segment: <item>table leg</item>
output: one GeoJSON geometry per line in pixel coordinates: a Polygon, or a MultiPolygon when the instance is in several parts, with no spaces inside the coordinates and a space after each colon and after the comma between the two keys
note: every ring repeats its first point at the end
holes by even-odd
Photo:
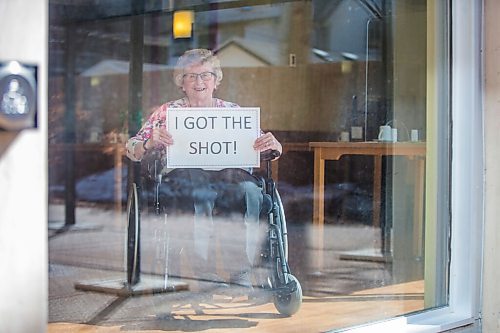
{"type": "Polygon", "coordinates": [[[374,159],[373,190],[373,210],[372,208],[373,214],[372,221],[373,227],[380,228],[380,218],[381,196],[381,185],[382,173],[381,175],[382,169],[382,155],[374,155],[374,159]]]}
{"type": "Polygon", "coordinates": [[[313,210],[313,228],[315,235],[316,246],[317,246],[319,252],[314,261],[315,263],[315,267],[319,272],[323,267],[324,234],[324,188],[325,166],[325,161],[321,155],[321,149],[316,149],[314,155],[314,177],[313,210]]]}
{"type": "Polygon", "coordinates": [[[414,228],[413,233],[417,238],[417,240],[414,245],[414,249],[413,249],[415,256],[419,257],[423,257],[423,216],[424,210],[425,166],[425,158],[417,157],[416,160],[415,182],[414,197],[414,214],[413,218],[414,224],[413,223],[414,228]]]}

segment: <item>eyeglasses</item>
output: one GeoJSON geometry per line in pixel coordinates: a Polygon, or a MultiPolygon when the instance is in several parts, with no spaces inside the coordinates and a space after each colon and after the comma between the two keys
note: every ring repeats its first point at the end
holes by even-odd
{"type": "Polygon", "coordinates": [[[214,78],[216,75],[215,73],[211,72],[204,72],[199,74],[193,73],[187,73],[183,75],[183,78],[190,82],[192,82],[196,81],[199,76],[203,81],[208,81],[212,79],[212,75],[214,78]]]}

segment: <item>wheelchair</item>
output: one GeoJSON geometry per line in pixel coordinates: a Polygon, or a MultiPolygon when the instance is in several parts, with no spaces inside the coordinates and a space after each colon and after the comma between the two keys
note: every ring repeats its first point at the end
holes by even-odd
{"type": "MultiPolygon", "coordinates": [[[[264,268],[266,277],[260,278],[257,287],[262,291],[269,295],[279,313],[286,316],[291,316],[299,310],[302,302],[302,289],[299,281],[291,272],[288,262],[288,244],[286,220],[282,202],[271,173],[271,161],[280,155],[278,151],[268,151],[261,153],[261,159],[265,164],[264,175],[257,178],[262,188],[263,203],[261,214],[267,221],[264,243],[260,248],[260,253],[258,267],[264,268]]],[[[127,202],[127,283],[132,286],[140,280],[140,231],[141,204],[140,184],[133,182],[130,187],[127,202]]],[[[161,215],[159,194],[161,179],[159,162],[153,159],[147,165],[147,173],[152,176],[153,200],[146,200],[153,205],[153,212],[157,215],[161,215]]]]}

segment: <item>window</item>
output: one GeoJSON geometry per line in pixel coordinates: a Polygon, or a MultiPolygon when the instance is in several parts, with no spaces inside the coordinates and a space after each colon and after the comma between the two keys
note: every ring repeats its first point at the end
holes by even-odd
{"type": "MultiPolygon", "coordinates": [[[[480,67],[477,55],[466,50],[478,50],[478,5],[441,1],[410,0],[284,1],[173,1],[169,2],[117,1],[113,5],[82,1],[66,4],[50,1],[49,106],[49,219],[52,223],[49,244],[49,331],[62,325],[83,323],[143,330],[165,329],[228,330],[250,328],[265,331],[278,326],[286,330],[304,326],[308,331],[394,329],[403,331],[409,326],[425,323],[428,330],[438,331],[474,322],[476,298],[472,292],[464,297],[460,290],[472,290],[479,276],[464,267],[480,268],[469,257],[479,249],[481,210],[481,141],[471,136],[480,129],[480,115],[471,113],[479,104],[477,71],[480,67]],[[284,154],[270,165],[286,220],[286,233],[267,228],[269,220],[264,213],[254,234],[233,221],[243,221],[244,207],[236,215],[223,212],[230,201],[242,200],[239,192],[216,186],[210,212],[215,228],[204,229],[203,235],[213,232],[206,258],[196,257],[196,201],[170,197],[168,183],[173,175],[154,153],[138,164],[126,156],[126,143],[161,104],[186,97],[173,78],[177,61],[187,49],[211,49],[221,63],[223,78],[214,97],[246,107],[260,107],[260,128],[281,142],[284,154]],[[251,286],[233,279],[245,260],[233,254],[260,230],[259,248],[245,279],[251,286]],[[296,287],[288,291],[292,301],[282,295],[284,287],[276,283],[287,262],[296,287]],[[189,21],[183,35],[177,39],[172,29],[178,13],[189,21]],[[182,208],[192,213],[181,218],[172,212],[182,208]],[[282,244],[287,255],[275,258],[278,247],[282,244]],[[198,272],[204,264],[211,272],[198,272]],[[74,308],[82,302],[92,307],[74,308]]],[[[205,68],[201,71],[192,70],[197,92],[203,91],[219,75],[205,68]]],[[[252,173],[265,177],[265,162],[252,173]]],[[[189,186],[174,190],[196,193],[189,186]]]]}

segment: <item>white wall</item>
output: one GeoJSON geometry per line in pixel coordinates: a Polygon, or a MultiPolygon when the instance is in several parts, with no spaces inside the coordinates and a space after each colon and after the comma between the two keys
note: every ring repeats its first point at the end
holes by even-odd
{"type": "Polygon", "coordinates": [[[484,70],[485,78],[484,97],[485,155],[486,171],[485,194],[485,224],[483,286],[482,314],[483,318],[483,333],[500,332],[500,291],[498,283],[500,279],[500,262],[498,250],[500,242],[500,150],[498,146],[498,136],[500,132],[500,38],[498,34],[500,30],[500,20],[497,19],[500,12],[500,2],[496,0],[484,0],[485,26],[484,36],[485,50],[485,65],[484,70]]]}
{"type": "Polygon", "coordinates": [[[38,66],[38,128],[23,131],[16,133],[0,131],[0,232],[0,332],[19,333],[46,332],[48,287],[47,276],[47,151],[47,42],[48,21],[47,17],[48,7],[47,0],[0,0],[0,61],[16,60],[38,66]]]}

